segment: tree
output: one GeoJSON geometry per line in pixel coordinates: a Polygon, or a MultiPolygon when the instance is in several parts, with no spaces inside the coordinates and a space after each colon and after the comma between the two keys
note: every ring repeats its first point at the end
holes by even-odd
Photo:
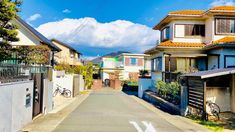
{"type": "Polygon", "coordinates": [[[26,60],[27,64],[49,64],[50,48],[48,46],[44,45],[38,45],[36,46],[32,46],[26,47],[29,49],[26,51],[29,51],[27,55],[26,60]]]}
{"type": "Polygon", "coordinates": [[[12,20],[16,17],[17,13],[17,12],[21,11],[19,9],[20,4],[21,6],[21,1],[17,0],[1,0],[0,3],[0,61],[2,61],[7,59],[12,56],[11,55],[12,45],[11,47],[10,43],[13,42],[19,41],[19,37],[18,39],[17,36],[18,32],[16,31],[17,27],[17,26],[9,22],[12,20]]]}

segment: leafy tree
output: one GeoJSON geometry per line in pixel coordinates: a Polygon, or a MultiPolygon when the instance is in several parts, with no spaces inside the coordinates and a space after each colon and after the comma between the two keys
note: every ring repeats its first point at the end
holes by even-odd
{"type": "Polygon", "coordinates": [[[92,87],[93,83],[93,64],[90,62],[85,65],[84,66],[83,73],[81,74],[85,74],[82,76],[84,76],[85,82],[85,86],[89,89],[92,87]]]}
{"type": "Polygon", "coordinates": [[[29,64],[49,64],[50,48],[48,46],[44,45],[38,45],[36,46],[29,46],[28,49],[29,51],[26,58],[26,62],[29,64]]]}
{"type": "Polygon", "coordinates": [[[10,45],[11,42],[14,42],[19,41],[19,38],[17,38],[17,30],[16,32],[17,26],[9,22],[12,20],[16,17],[17,13],[17,12],[21,11],[19,9],[20,4],[21,6],[21,1],[17,0],[1,0],[0,3],[0,61],[2,61],[9,58],[11,55],[11,51],[12,47],[10,45]]]}

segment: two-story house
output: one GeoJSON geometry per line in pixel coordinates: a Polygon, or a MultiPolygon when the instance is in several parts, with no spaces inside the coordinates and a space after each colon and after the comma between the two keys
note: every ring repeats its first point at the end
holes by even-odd
{"type": "Polygon", "coordinates": [[[82,63],[80,57],[81,53],[77,50],[69,45],[62,42],[56,39],[52,39],[51,42],[55,45],[61,49],[61,51],[56,53],[55,54],[55,63],[59,64],[60,63],[65,63],[71,65],[82,65],[82,63]]]}
{"type": "Polygon", "coordinates": [[[136,80],[138,79],[140,70],[149,70],[150,72],[150,61],[148,61],[144,58],[148,56],[149,55],[141,54],[136,54],[125,52],[120,51],[118,52],[114,52],[97,58],[92,61],[93,63],[99,65],[101,68],[101,77],[104,82],[107,79],[112,79],[114,78],[113,74],[114,75],[120,79],[121,80],[136,80]]]}
{"type": "Polygon", "coordinates": [[[184,73],[200,71],[215,69],[220,68],[235,67],[235,6],[217,6],[219,7],[214,7],[207,10],[183,10],[171,12],[152,29],[161,31],[161,41],[153,48],[146,51],[145,50],[145,54],[150,54],[152,61],[152,78],[154,81],[158,80],[163,80],[168,82],[176,80],[178,75],[184,73]]]}
{"type": "Polygon", "coordinates": [[[17,36],[19,39],[20,40],[16,42],[12,42],[11,44],[13,47],[28,46],[45,45],[47,45],[51,50],[48,60],[49,60],[48,64],[53,65],[54,58],[54,54],[60,51],[61,49],[54,44],[44,36],[28,24],[23,20],[19,17],[17,15],[15,19],[10,22],[18,26],[17,32],[18,30],[18,34],[17,36]]]}

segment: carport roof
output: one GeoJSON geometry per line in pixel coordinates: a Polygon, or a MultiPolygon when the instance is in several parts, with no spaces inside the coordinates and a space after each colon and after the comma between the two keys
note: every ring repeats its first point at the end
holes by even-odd
{"type": "Polygon", "coordinates": [[[214,77],[226,75],[233,74],[235,73],[235,68],[226,68],[222,69],[218,69],[214,70],[203,71],[192,73],[190,73],[182,75],[184,77],[201,77],[199,78],[204,79],[214,77]]]}

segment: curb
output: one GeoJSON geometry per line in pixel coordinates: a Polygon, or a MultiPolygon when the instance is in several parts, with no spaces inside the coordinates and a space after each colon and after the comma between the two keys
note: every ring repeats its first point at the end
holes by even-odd
{"type": "Polygon", "coordinates": [[[145,107],[155,113],[162,118],[166,120],[171,124],[183,131],[186,132],[193,131],[195,132],[196,129],[196,132],[212,132],[203,126],[194,122],[193,122],[189,119],[179,116],[171,115],[168,113],[166,113],[158,109],[151,104],[139,98],[134,96],[129,96],[137,102],[145,107]]]}

